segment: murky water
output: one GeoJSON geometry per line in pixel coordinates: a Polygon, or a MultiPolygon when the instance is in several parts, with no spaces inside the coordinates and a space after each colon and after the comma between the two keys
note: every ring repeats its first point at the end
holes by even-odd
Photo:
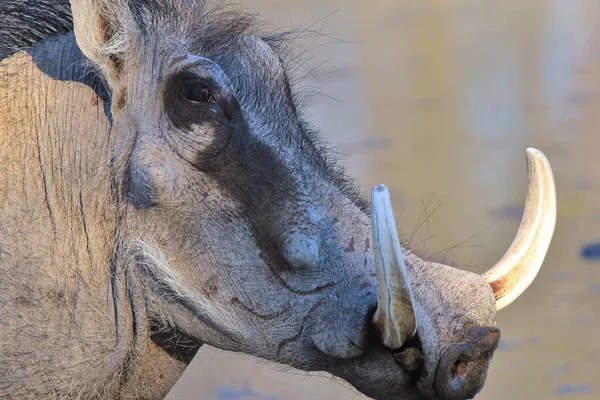
{"type": "MultiPolygon", "coordinates": [[[[323,34],[303,41],[305,51],[297,65],[296,75],[306,77],[299,86],[305,97],[312,120],[322,127],[325,135],[344,157],[345,164],[366,190],[380,181],[390,186],[405,244],[423,254],[480,273],[500,258],[511,242],[520,221],[525,192],[525,148],[531,146],[543,150],[553,165],[558,195],[558,223],[547,261],[535,282],[521,298],[497,316],[504,340],[493,361],[485,389],[478,399],[600,399],[600,261],[585,260],[579,252],[584,245],[600,241],[600,3],[596,0],[526,0],[512,1],[458,0],[301,1],[247,0],[244,5],[262,14],[262,18],[286,29],[300,25],[323,34]]],[[[212,349],[204,349],[171,394],[178,399],[356,399],[361,397],[340,382],[295,371],[277,372],[269,364],[212,349]]]]}

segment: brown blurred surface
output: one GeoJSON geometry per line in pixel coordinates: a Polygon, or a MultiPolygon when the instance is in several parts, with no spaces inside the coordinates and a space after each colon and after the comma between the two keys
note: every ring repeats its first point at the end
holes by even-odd
{"type": "MultiPolygon", "coordinates": [[[[527,293],[498,315],[498,325],[502,330],[502,344],[493,361],[486,386],[477,399],[600,399],[600,261],[585,261],[579,252],[584,245],[600,241],[600,2],[596,0],[443,0],[382,0],[375,2],[352,0],[305,0],[301,1],[249,0],[243,6],[262,14],[260,18],[283,28],[302,26],[321,32],[322,36],[303,40],[304,52],[295,74],[305,79],[299,84],[312,120],[342,155],[349,171],[366,191],[376,183],[386,183],[390,188],[403,235],[403,244],[423,254],[480,273],[500,258],[511,242],[520,221],[525,192],[525,147],[537,147],[545,153],[553,166],[558,191],[558,219],[555,236],[543,269],[527,293]]],[[[299,371],[277,372],[278,366],[205,347],[171,394],[172,399],[276,400],[360,399],[359,395],[339,381],[314,377],[299,371]]]]}

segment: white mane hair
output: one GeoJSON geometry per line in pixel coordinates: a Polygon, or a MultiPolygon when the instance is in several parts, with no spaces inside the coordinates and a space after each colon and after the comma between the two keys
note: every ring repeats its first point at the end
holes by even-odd
{"type": "Polygon", "coordinates": [[[145,284],[151,283],[163,289],[165,293],[169,293],[169,301],[183,301],[191,305],[196,312],[196,317],[203,321],[209,321],[215,326],[239,338],[243,338],[242,323],[236,315],[234,311],[219,303],[209,299],[200,292],[192,290],[185,285],[175,269],[171,265],[165,254],[155,242],[149,239],[137,239],[129,249],[129,255],[134,259],[137,266],[149,280],[145,284]]]}

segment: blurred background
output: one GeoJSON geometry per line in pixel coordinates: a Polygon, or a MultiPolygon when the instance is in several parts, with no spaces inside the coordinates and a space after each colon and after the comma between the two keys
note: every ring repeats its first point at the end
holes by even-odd
{"type": "MultiPolygon", "coordinates": [[[[514,238],[522,213],[526,186],[525,149],[530,146],[543,150],[553,166],[558,192],[558,218],[555,235],[545,264],[533,285],[512,305],[498,314],[498,325],[502,331],[502,343],[493,360],[487,383],[478,399],[600,399],[600,2],[596,0],[377,0],[306,0],[298,1],[248,0],[241,2],[263,20],[283,29],[302,27],[310,31],[296,42],[298,57],[292,66],[310,118],[342,156],[342,161],[366,192],[378,182],[389,185],[405,247],[474,272],[483,272],[501,257],[514,238]]],[[[171,393],[171,399],[276,400],[365,399],[339,380],[280,367],[254,359],[205,347],[171,393]]]]}

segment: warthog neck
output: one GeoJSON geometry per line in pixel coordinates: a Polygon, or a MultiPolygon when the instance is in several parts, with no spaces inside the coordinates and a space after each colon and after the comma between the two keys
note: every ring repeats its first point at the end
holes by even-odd
{"type": "Polygon", "coordinates": [[[0,375],[6,379],[0,386],[21,398],[80,396],[120,397],[127,394],[148,398],[168,391],[185,367],[185,360],[177,359],[163,349],[166,339],[155,331],[145,317],[145,309],[136,307],[128,290],[124,271],[126,257],[119,253],[122,213],[113,183],[115,146],[110,133],[110,122],[102,98],[105,94],[88,70],[81,66],[83,60],[71,33],[39,44],[27,52],[20,52],[0,63],[0,163],[3,172],[0,181],[0,272],[3,276],[0,293],[1,314],[0,335],[11,338],[0,349],[0,375]]]}

